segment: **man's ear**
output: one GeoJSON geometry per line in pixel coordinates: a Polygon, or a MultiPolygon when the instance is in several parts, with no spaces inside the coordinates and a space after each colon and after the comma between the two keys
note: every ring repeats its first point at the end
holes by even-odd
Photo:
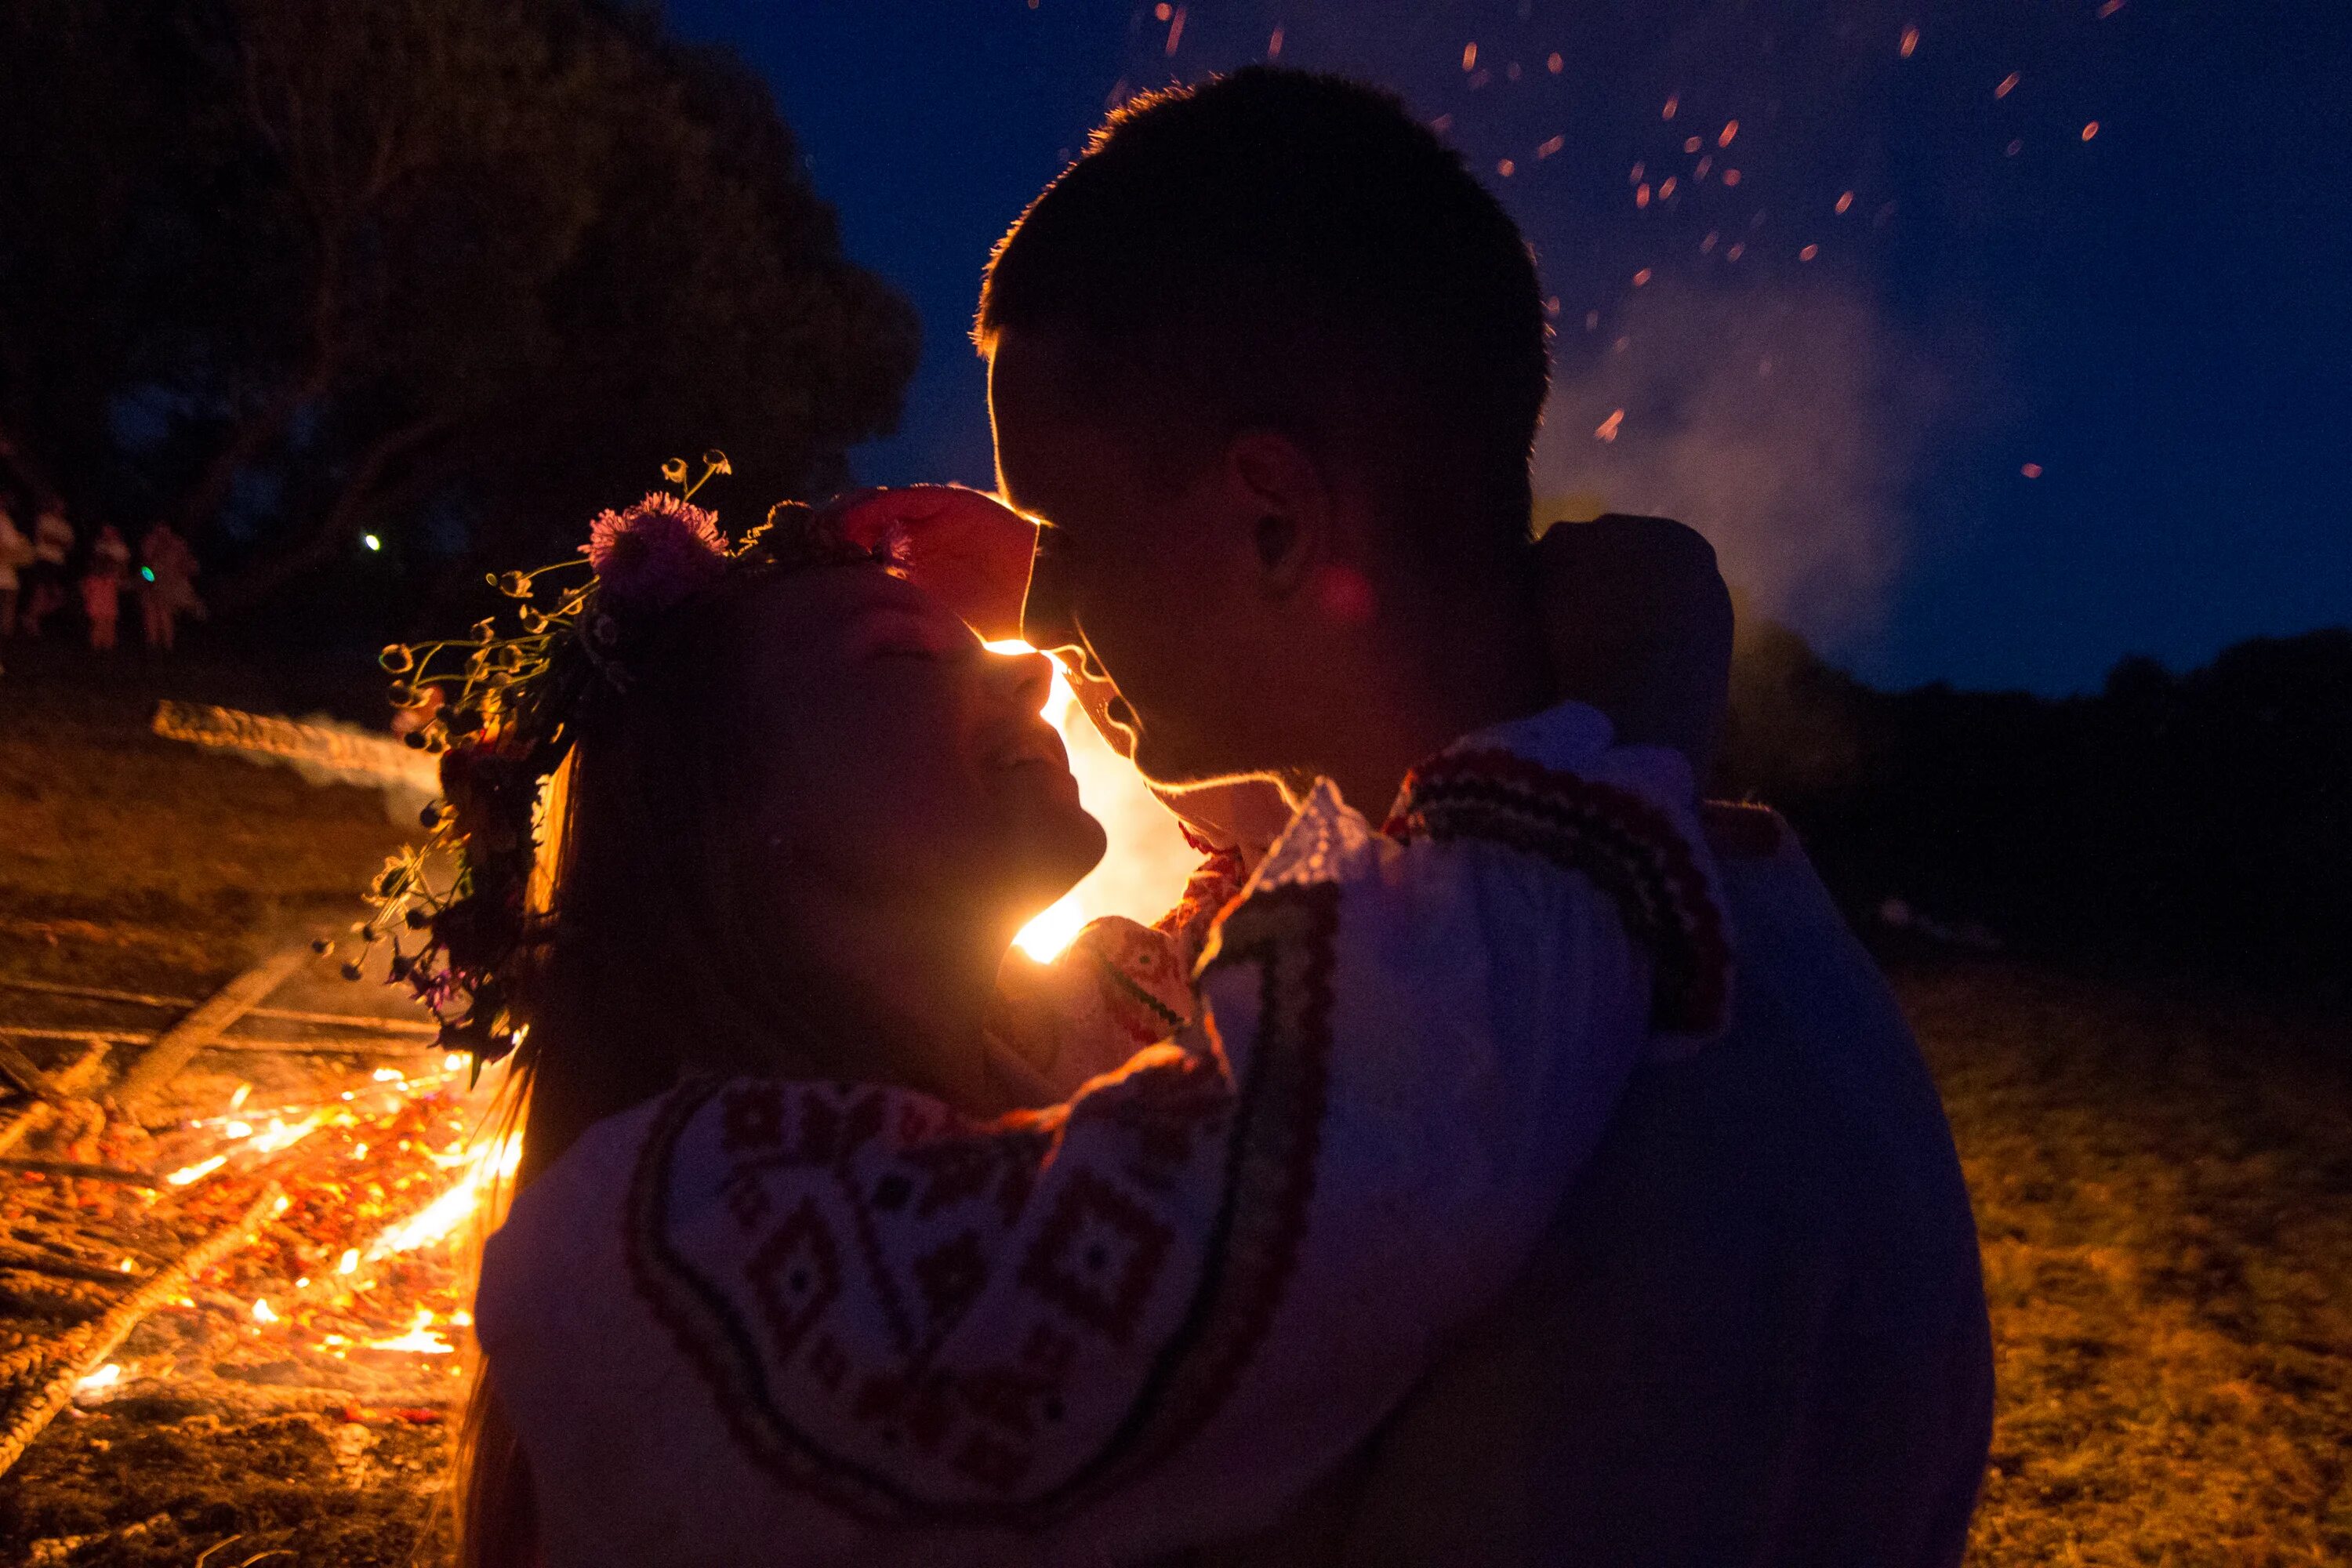
{"type": "Polygon", "coordinates": [[[1269,598],[1288,599],[1308,582],[1314,566],[1329,552],[1334,519],[1331,491],[1320,463],[1292,437],[1276,430],[1247,430],[1234,437],[1227,447],[1224,468],[1231,502],[1247,524],[1261,591],[1269,598]]]}

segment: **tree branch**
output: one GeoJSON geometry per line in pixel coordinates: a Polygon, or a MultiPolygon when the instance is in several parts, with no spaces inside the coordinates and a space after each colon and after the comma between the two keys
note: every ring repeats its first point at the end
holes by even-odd
{"type": "Polygon", "coordinates": [[[230,617],[256,607],[294,580],[331,563],[356,538],[370,507],[386,492],[383,478],[394,465],[415,455],[452,431],[457,423],[452,416],[436,416],[382,433],[370,444],[319,524],[300,543],[226,578],[211,599],[214,612],[230,617]]]}

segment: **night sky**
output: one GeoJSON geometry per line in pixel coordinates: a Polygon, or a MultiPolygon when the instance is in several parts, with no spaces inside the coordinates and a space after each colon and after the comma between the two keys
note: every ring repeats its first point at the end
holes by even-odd
{"type": "Polygon", "coordinates": [[[1084,0],[671,0],[682,33],[733,45],[769,79],[856,258],[898,283],[921,310],[927,342],[900,435],[856,454],[863,479],[991,481],[982,370],[964,336],[987,248],[1118,97],[1266,57],[1358,75],[1392,86],[1463,151],[1529,233],[1556,306],[1556,390],[1538,458],[1538,490],[1562,516],[1610,507],[1678,514],[1717,540],[1735,584],[1872,681],[2084,690],[2130,652],[2186,668],[2236,639],[2352,620],[2352,10],[2338,0],[2196,4],[2187,0],[1580,0],[1580,4],[1198,1],[1160,7],[1084,0]]]}

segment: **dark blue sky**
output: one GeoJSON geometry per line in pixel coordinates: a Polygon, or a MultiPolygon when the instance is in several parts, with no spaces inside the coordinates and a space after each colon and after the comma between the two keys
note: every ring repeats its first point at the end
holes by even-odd
{"type": "Polygon", "coordinates": [[[990,480],[982,373],[963,335],[987,248],[1119,93],[1265,58],[1278,26],[1283,63],[1345,70],[1391,85],[1459,146],[1528,229],[1558,305],[1558,387],[1538,466],[1541,489],[1572,507],[1674,510],[1717,539],[1734,576],[1871,679],[2083,690],[2127,652],[2192,666],[2237,638],[2352,620],[2352,5],[2113,0],[1199,0],[1181,7],[1071,0],[671,0],[679,31],[735,46],[770,80],[856,257],[900,285],[922,311],[927,346],[900,435],[856,455],[862,479],[990,480]]]}

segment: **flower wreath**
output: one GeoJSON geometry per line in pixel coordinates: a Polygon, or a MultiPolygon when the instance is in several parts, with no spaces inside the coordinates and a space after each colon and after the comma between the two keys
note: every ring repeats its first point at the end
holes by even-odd
{"type": "MultiPolygon", "coordinates": [[[[488,581],[512,603],[518,630],[501,635],[496,616],[477,622],[468,638],[384,647],[380,657],[395,706],[421,715],[406,743],[438,753],[441,794],[421,815],[429,837],[390,858],[368,889],[369,917],[353,927],[364,950],[389,942],[391,983],[406,986],[439,1020],[441,1047],[470,1053],[475,1070],[510,1053],[528,1030],[513,1010],[514,979],[544,939],[544,914],[530,908],[530,881],[544,844],[550,781],[571,752],[586,706],[630,689],[630,663],[651,625],[734,572],[872,563],[898,570],[904,542],[894,531],[859,544],[840,527],[839,510],[783,501],[731,547],[714,513],[692,499],[713,476],[732,472],[724,453],[710,451],[691,485],[685,459],[670,459],[662,471],[677,493],[656,490],[625,510],[601,512],[578,556],[530,572],[493,573],[488,581]]],[[[354,981],[363,973],[355,958],[341,972],[354,981]]]]}

